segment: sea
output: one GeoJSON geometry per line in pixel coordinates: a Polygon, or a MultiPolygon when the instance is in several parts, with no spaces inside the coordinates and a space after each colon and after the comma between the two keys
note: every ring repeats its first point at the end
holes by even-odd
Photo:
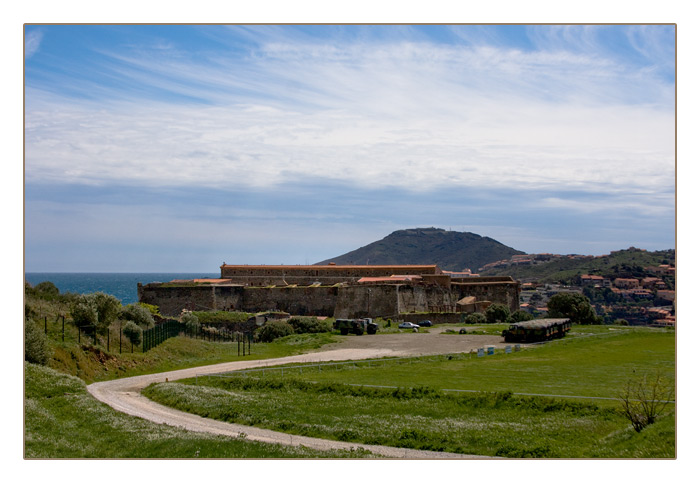
{"type": "Polygon", "coordinates": [[[176,279],[219,278],[221,273],[206,273],[202,272],[194,273],[49,273],[27,272],[24,280],[34,286],[43,281],[50,281],[58,288],[61,293],[68,293],[87,294],[97,292],[101,292],[112,295],[121,301],[124,306],[138,301],[137,283],[147,284],[153,282],[166,282],[176,279]]]}

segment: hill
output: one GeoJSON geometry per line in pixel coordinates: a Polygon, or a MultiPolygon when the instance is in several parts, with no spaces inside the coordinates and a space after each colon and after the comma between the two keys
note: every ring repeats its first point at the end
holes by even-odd
{"type": "MultiPolygon", "coordinates": [[[[675,250],[648,251],[632,247],[631,248],[612,252],[608,255],[597,256],[556,255],[545,261],[527,265],[506,265],[484,270],[478,273],[483,276],[489,276],[508,275],[521,281],[537,281],[545,283],[558,283],[571,284],[580,275],[586,274],[599,275],[608,278],[639,278],[652,275],[645,267],[667,264],[675,265],[675,250]]],[[[669,277],[667,283],[672,289],[675,285],[673,277],[669,277]]]]}
{"type": "Polygon", "coordinates": [[[468,232],[457,232],[434,228],[417,228],[395,231],[383,239],[340,256],[317,263],[319,265],[331,263],[353,265],[376,264],[437,264],[441,269],[451,271],[460,271],[467,269],[474,271],[489,263],[509,258],[513,255],[524,254],[493,239],[468,232]]]}

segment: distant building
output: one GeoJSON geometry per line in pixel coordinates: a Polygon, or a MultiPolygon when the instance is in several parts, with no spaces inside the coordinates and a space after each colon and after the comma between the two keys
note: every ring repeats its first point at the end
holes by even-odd
{"type": "Polygon", "coordinates": [[[617,278],[613,280],[613,285],[618,288],[624,289],[628,289],[639,288],[640,284],[639,280],[632,278],[617,278]]]}

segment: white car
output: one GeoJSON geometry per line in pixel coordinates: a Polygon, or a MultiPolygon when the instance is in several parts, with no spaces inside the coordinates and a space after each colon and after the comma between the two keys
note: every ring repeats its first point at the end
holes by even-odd
{"type": "Polygon", "coordinates": [[[414,329],[414,328],[418,329],[419,327],[419,325],[409,322],[403,322],[399,324],[398,328],[403,329],[414,329]]]}

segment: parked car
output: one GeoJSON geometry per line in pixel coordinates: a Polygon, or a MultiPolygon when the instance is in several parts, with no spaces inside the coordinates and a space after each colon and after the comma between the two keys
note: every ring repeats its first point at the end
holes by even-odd
{"type": "Polygon", "coordinates": [[[431,321],[429,320],[424,320],[422,321],[421,321],[417,324],[421,327],[430,327],[433,325],[431,321]]]}
{"type": "Polygon", "coordinates": [[[409,322],[401,322],[398,327],[401,329],[415,329],[419,328],[419,325],[409,322]]]}

